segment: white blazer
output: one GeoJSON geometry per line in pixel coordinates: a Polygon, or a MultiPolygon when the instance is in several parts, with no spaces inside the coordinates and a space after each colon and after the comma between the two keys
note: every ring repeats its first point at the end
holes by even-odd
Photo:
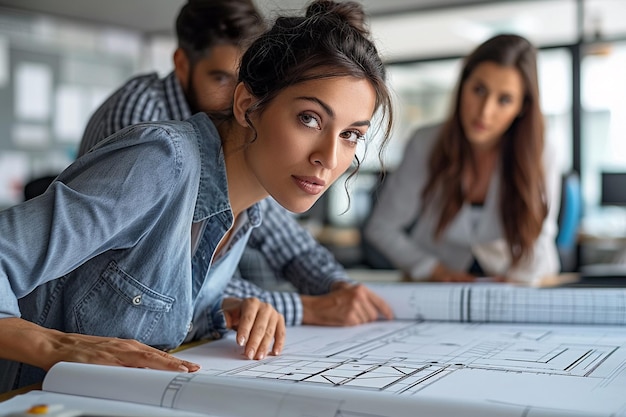
{"type": "Polygon", "coordinates": [[[413,280],[427,279],[437,264],[441,263],[449,268],[462,271],[468,270],[475,257],[488,276],[502,275],[511,280],[533,284],[547,276],[558,274],[560,267],[556,243],[557,225],[561,180],[560,170],[548,145],[544,151],[544,162],[549,210],[540,235],[536,240],[531,256],[513,268],[502,228],[499,210],[500,191],[500,168],[496,170],[490,182],[485,202],[480,210],[479,217],[473,216],[471,205],[466,203],[437,240],[433,238],[441,211],[431,205],[424,209],[420,195],[428,177],[428,160],[440,126],[436,125],[417,130],[407,145],[402,161],[396,170],[387,177],[379,193],[377,203],[364,229],[364,238],[384,255],[397,268],[408,274],[413,280]]]}

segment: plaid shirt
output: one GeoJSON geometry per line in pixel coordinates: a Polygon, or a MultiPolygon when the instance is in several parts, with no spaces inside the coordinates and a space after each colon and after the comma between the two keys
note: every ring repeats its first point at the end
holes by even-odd
{"type": "MultiPolygon", "coordinates": [[[[301,294],[320,295],[329,292],[332,284],[338,281],[350,281],[345,271],[330,252],[316,241],[305,229],[301,227],[289,212],[270,199],[264,199],[261,205],[263,212],[263,222],[251,235],[248,245],[260,253],[274,274],[286,278],[301,294]]],[[[89,120],[79,148],[79,157],[104,138],[127,126],[141,122],[165,120],[184,120],[192,115],[179,82],[173,72],[161,79],[155,73],[135,77],[115,92],[100,106],[89,120]]],[[[299,295],[291,292],[267,291],[244,279],[233,277],[225,291],[225,296],[240,297],[256,297],[273,305],[285,317],[286,325],[298,325],[302,323],[303,310],[299,295]]],[[[253,270],[262,270],[246,267],[246,271],[253,270]]]]}

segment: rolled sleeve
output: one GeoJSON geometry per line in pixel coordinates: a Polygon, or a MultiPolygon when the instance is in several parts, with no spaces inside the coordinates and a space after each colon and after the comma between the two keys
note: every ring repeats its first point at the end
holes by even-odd
{"type": "Polygon", "coordinates": [[[280,313],[284,316],[286,325],[291,326],[302,325],[303,309],[301,299],[297,293],[290,292],[270,291],[265,290],[257,286],[250,282],[238,277],[233,277],[226,288],[224,293],[226,297],[246,298],[255,297],[262,301],[271,304],[280,313]]]}

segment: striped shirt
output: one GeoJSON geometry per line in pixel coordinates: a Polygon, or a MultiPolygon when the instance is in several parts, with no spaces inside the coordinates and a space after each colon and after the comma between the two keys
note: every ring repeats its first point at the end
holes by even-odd
{"type": "MultiPolygon", "coordinates": [[[[290,213],[271,199],[262,200],[263,222],[253,232],[247,245],[260,253],[273,273],[284,278],[292,284],[300,294],[313,295],[321,295],[329,292],[333,283],[340,281],[350,281],[345,271],[330,252],[316,241],[306,229],[302,228],[290,213]]],[[[179,82],[173,72],[161,79],[156,73],[138,76],[130,80],[107,99],[95,112],[89,120],[79,148],[79,156],[85,153],[102,139],[127,126],[141,122],[165,120],[184,120],[192,115],[179,82]]],[[[302,323],[303,311],[302,303],[298,294],[291,292],[267,291],[246,280],[234,276],[225,291],[225,296],[240,297],[256,297],[265,302],[272,304],[285,317],[286,325],[298,325],[302,323]]],[[[255,268],[244,268],[248,271],[255,268]]]]}

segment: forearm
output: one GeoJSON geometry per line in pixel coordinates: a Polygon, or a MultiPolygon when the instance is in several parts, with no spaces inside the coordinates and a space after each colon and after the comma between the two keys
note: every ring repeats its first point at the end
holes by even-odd
{"type": "Polygon", "coordinates": [[[380,252],[395,268],[401,270],[407,276],[414,280],[423,280],[429,278],[440,261],[438,258],[420,248],[417,243],[403,230],[391,228],[387,225],[372,222],[365,231],[365,237],[370,245],[380,252]]]}
{"type": "Polygon", "coordinates": [[[162,351],[143,344],[135,340],[67,333],[45,328],[19,318],[5,318],[0,320],[0,358],[20,362],[47,370],[56,363],[63,361],[167,370],[182,372],[199,370],[199,365],[190,362],[178,359],[162,351]]]}
{"type": "Polygon", "coordinates": [[[439,260],[422,249],[414,237],[407,232],[409,220],[401,219],[402,214],[398,211],[387,207],[384,203],[380,203],[364,229],[364,238],[368,244],[379,252],[395,267],[414,279],[425,278],[431,274],[439,260]],[[388,216],[386,212],[393,212],[388,216]]]}
{"type": "Polygon", "coordinates": [[[507,272],[506,277],[510,281],[528,284],[538,284],[544,278],[555,275],[559,273],[560,265],[557,248],[552,236],[547,237],[542,235],[538,239],[534,246],[532,251],[527,258],[522,259],[518,265],[507,272]]]}
{"type": "Polygon", "coordinates": [[[322,321],[318,317],[321,312],[318,307],[319,301],[321,301],[320,296],[313,296],[301,295],[301,300],[303,307],[302,324],[309,325],[314,325],[322,321]]]}
{"type": "Polygon", "coordinates": [[[47,370],[55,363],[59,361],[56,356],[59,348],[59,341],[63,334],[55,330],[47,329],[22,319],[18,318],[5,318],[0,320],[0,355],[3,359],[7,359],[32,365],[47,370]]]}

